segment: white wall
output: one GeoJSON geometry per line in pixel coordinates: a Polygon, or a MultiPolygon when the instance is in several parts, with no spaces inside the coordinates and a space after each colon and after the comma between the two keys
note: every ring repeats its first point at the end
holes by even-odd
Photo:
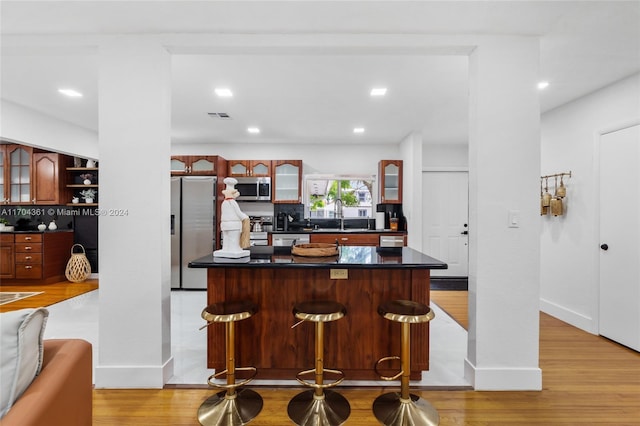
{"type": "Polygon", "coordinates": [[[61,121],[52,117],[3,99],[1,103],[0,126],[0,136],[13,141],[62,153],[97,159],[98,155],[98,138],[97,133],[69,123],[61,121]]]}
{"type": "Polygon", "coordinates": [[[467,169],[469,164],[468,144],[437,144],[425,143],[423,147],[423,169],[467,169]]]}
{"type": "MultiPolygon", "coordinates": [[[[640,73],[542,115],[541,175],[572,171],[572,178],[564,181],[567,188],[566,215],[557,217],[541,217],[541,310],[573,325],[597,334],[598,296],[598,264],[599,248],[598,213],[597,141],[599,132],[611,129],[640,118],[640,73]]],[[[625,189],[622,181],[619,189],[625,189]]]]}

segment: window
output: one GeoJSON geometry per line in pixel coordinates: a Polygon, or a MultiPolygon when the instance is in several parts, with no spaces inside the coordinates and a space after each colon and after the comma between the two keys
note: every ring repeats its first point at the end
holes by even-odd
{"type": "Polygon", "coordinates": [[[336,176],[312,175],[305,178],[305,216],[311,218],[339,218],[341,212],[344,218],[373,218],[372,192],[375,181],[372,176],[336,176]]]}

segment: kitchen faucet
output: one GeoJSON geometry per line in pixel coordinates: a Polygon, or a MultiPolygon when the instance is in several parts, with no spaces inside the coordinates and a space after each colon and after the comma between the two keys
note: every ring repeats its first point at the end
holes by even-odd
{"type": "Polygon", "coordinates": [[[340,229],[344,231],[344,221],[343,208],[343,204],[342,200],[338,198],[338,199],[335,200],[334,205],[334,216],[340,219],[340,229]]]}

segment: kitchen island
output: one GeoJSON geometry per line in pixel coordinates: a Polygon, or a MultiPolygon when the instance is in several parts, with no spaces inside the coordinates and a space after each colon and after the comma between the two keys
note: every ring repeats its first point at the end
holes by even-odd
{"type": "MultiPolygon", "coordinates": [[[[380,357],[400,354],[400,326],[379,316],[377,312],[378,305],[386,300],[397,299],[414,300],[428,305],[430,300],[430,269],[447,269],[446,264],[410,248],[385,248],[365,246],[341,246],[338,255],[329,257],[302,257],[292,255],[289,247],[256,246],[251,248],[251,256],[239,259],[215,258],[212,254],[193,261],[188,265],[193,268],[207,268],[207,303],[249,299],[258,305],[258,313],[249,319],[237,323],[236,342],[236,365],[241,366],[255,366],[258,370],[257,379],[294,379],[298,371],[313,367],[314,357],[314,329],[312,324],[304,324],[291,328],[296,322],[291,311],[295,303],[310,300],[334,300],[346,306],[347,314],[343,319],[325,324],[325,367],[343,370],[348,380],[378,380],[373,366],[380,357]]],[[[412,345],[411,349],[412,379],[420,379],[420,372],[429,368],[429,324],[416,324],[411,329],[412,345]]],[[[213,324],[208,327],[207,346],[207,368],[225,369],[225,340],[223,324],[213,324]]]]}

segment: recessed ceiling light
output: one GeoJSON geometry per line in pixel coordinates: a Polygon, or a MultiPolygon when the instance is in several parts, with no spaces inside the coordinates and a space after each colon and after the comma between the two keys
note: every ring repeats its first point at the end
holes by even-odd
{"type": "Polygon", "coordinates": [[[387,90],[387,88],[381,87],[379,88],[373,88],[370,93],[370,96],[383,96],[386,94],[387,90]]]}
{"type": "Polygon", "coordinates": [[[81,97],[83,96],[82,93],[72,89],[58,89],[58,92],[65,95],[69,97],[81,97]]]}
{"type": "Polygon", "coordinates": [[[254,134],[258,134],[260,133],[260,129],[257,127],[248,127],[247,130],[249,133],[254,134]]]}
{"type": "Polygon", "coordinates": [[[215,94],[220,97],[232,97],[233,95],[232,91],[230,89],[226,88],[215,88],[215,94]]]}
{"type": "Polygon", "coordinates": [[[364,133],[365,129],[362,127],[357,127],[353,129],[353,133],[359,134],[360,133],[364,133]]]}
{"type": "Polygon", "coordinates": [[[547,81],[542,81],[537,84],[537,88],[540,90],[546,89],[549,85],[549,82],[547,81]]]}

